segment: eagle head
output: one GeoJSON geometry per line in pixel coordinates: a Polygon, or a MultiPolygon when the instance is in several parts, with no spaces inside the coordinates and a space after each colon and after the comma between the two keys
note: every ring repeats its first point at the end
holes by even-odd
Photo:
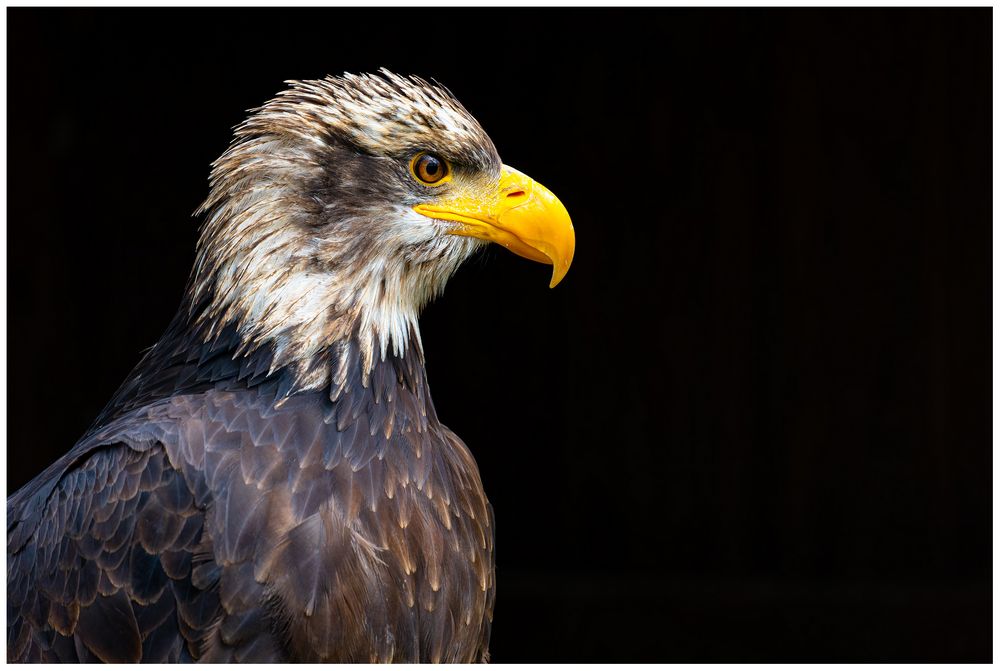
{"type": "Polygon", "coordinates": [[[367,368],[390,351],[400,355],[409,346],[419,347],[418,314],[465,259],[488,242],[495,242],[524,257],[553,266],[552,287],[568,272],[576,242],[570,218],[560,201],[542,185],[502,163],[494,145],[480,125],[447,89],[415,77],[402,77],[383,70],[380,75],[353,75],[295,82],[239,125],[229,148],[213,165],[210,194],[197,213],[205,215],[190,287],[191,317],[204,327],[206,339],[227,326],[235,326],[245,353],[268,345],[273,368],[291,366],[298,370],[298,388],[314,388],[329,381],[329,369],[314,362],[328,348],[349,340],[356,343],[367,368]]]}

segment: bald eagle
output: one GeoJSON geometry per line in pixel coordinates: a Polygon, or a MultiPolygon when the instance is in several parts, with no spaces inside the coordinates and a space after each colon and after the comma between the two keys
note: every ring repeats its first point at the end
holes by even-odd
{"type": "Polygon", "coordinates": [[[232,144],[213,165],[195,263],[181,305],[162,338],[148,351],[84,436],[67,454],[7,500],[8,661],[150,662],[377,661],[486,662],[495,594],[493,516],[473,457],[462,441],[439,421],[430,398],[418,325],[419,311],[478,248],[493,241],[524,257],[553,266],[551,286],[562,280],[573,258],[575,238],[568,212],[549,190],[501,162],[493,143],[467,110],[442,85],[383,72],[294,82],[236,128],[232,144]]]}

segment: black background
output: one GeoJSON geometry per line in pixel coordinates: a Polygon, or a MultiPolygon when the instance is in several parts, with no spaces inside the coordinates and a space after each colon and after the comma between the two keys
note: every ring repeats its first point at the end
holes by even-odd
{"type": "Polygon", "coordinates": [[[466,265],[421,321],[438,415],[472,447],[497,514],[498,594],[492,650],[494,661],[990,661],[991,655],[990,265],[991,261],[991,9],[967,10],[247,10],[8,10],[8,492],[13,491],[70,448],[173,314],[193,258],[198,222],[190,216],[207,192],[208,164],[227,147],[231,127],[293,79],[386,68],[440,79],[480,119],[507,161],[559,194],[574,219],[579,243],[573,268],[557,290],[546,289],[549,269],[496,250],[466,265]]]}

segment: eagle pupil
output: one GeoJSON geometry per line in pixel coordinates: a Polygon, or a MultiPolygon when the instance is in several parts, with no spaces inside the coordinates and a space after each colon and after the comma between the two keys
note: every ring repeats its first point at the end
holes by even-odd
{"type": "Polygon", "coordinates": [[[428,158],[425,165],[425,169],[426,173],[430,176],[436,176],[440,169],[440,165],[437,160],[432,158],[428,158]]]}

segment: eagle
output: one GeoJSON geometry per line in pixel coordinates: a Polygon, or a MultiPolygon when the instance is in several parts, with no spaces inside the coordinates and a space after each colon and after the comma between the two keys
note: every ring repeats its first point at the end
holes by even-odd
{"type": "Polygon", "coordinates": [[[487,662],[495,593],[494,521],[475,461],[467,446],[440,422],[429,392],[417,315],[465,260],[490,242],[552,267],[551,286],[557,285],[571,267],[575,232],[565,206],[544,186],[502,163],[492,141],[472,115],[440,83],[383,71],[293,82],[234,129],[232,144],[212,166],[195,259],[178,311],[78,443],[7,501],[7,658],[15,662],[487,662]]]}

